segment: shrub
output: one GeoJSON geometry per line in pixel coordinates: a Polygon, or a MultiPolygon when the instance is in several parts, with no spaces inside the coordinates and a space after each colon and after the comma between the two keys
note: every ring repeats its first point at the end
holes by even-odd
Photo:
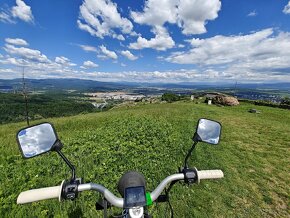
{"type": "Polygon", "coordinates": [[[180,100],[180,96],[177,95],[172,93],[164,93],[162,96],[161,100],[164,101],[171,102],[169,103],[180,100]]]}

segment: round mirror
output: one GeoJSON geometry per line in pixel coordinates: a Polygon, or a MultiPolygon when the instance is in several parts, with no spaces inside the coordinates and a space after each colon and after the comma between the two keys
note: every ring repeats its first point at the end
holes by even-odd
{"type": "Polygon", "coordinates": [[[221,131],[221,124],[218,122],[206,119],[200,119],[198,125],[197,129],[197,133],[199,137],[200,141],[212,144],[218,144],[219,142],[221,131]]]}
{"type": "Polygon", "coordinates": [[[44,153],[50,151],[55,142],[56,142],[57,138],[56,134],[52,125],[48,123],[43,123],[38,125],[37,125],[20,130],[17,135],[18,143],[23,156],[23,157],[28,158],[30,158],[44,153]]]}

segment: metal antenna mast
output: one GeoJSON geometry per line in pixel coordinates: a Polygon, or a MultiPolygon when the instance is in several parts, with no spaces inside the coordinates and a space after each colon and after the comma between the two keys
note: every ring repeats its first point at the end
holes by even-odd
{"type": "Polygon", "coordinates": [[[237,97],[236,95],[237,87],[237,82],[236,80],[234,91],[234,96],[237,97]]]}
{"type": "Polygon", "coordinates": [[[24,65],[22,68],[22,77],[23,89],[23,93],[22,93],[24,97],[25,102],[25,106],[26,120],[28,126],[30,126],[29,122],[28,105],[27,92],[25,80],[24,69],[24,65]]]}

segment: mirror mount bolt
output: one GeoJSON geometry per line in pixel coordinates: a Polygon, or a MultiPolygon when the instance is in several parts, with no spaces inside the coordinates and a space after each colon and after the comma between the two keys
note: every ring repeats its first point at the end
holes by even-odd
{"type": "Polygon", "coordinates": [[[198,135],[196,131],[192,139],[194,142],[198,142],[202,140],[201,139],[199,135],[198,135]]]}
{"type": "Polygon", "coordinates": [[[53,145],[51,149],[53,151],[59,151],[63,148],[63,144],[62,143],[58,138],[55,143],[53,145]]]}

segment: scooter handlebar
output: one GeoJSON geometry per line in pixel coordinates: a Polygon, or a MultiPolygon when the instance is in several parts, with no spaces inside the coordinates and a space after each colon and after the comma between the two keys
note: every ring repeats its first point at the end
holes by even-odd
{"type": "MultiPolygon", "coordinates": [[[[55,198],[59,198],[61,201],[61,196],[62,188],[64,180],[61,185],[57,186],[31,190],[20,193],[17,200],[17,204],[21,204],[33,202],[43,200],[55,198]]],[[[77,187],[79,192],[90,190],[94,190],[99,192],[103,194],[106,199],[114,206],[122,208],[124,203],[124,199],[117,197],[107,189],[99,184],[91,183],[81,184],[77,187]]],[[[155,201],[162,192],[167,185],[174,181],[184,180],[184,176],[183,172],[178,174],[174,174],[167,177],[160,183],[154,191],[150,193],[152,201],[155,201]]],[[[198,183],[204,179],[217,179],[225,177],[221,170],[202,170],[200,171],[196,170],[197,174],[197,179],[198,183]]]]}

